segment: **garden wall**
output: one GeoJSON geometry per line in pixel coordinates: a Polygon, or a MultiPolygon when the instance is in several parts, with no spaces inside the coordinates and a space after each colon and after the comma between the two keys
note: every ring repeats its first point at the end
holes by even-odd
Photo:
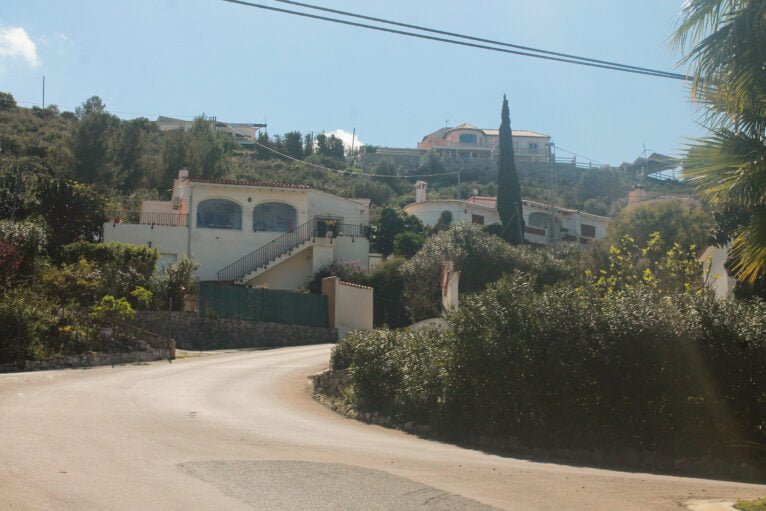
{"type": "Polygon", "coordinates": [[[182,312],[138,311],[133,322],[135,326],[175,339],[179,349],[219,349],[292,346],[325,343],[333,343],[337,341],[337,330],[329,328],[285,324],[279,323],[250,321],[237,319],[218,319],[199,317],[195,313],[182,312]]]}
{"type": "Polygon", "coordinates": [[[42,370],[46,370],[89,367],[101,365],[122,364],[129,364],[175,358],[175,347],[171,344],[170,348],[153,348],[146,346],[143,351],[134,351],[122,353],[100,353],[90,352],[44,360],[26,360],[22,369],[15,364],[6,364],[0,365],[0,373],[4,372],[42,370]]]}

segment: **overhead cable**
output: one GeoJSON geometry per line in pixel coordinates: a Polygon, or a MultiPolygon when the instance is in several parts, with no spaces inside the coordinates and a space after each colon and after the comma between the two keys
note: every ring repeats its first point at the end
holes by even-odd
{"type": "Polygon", "coordinates": [[[689,78],[680,74],[638,66],[623,64],[611,61],[596,59],[520,45],[452,32],[411,24],[344,11],[290,0],[273,0],[278,2],[331,13],[397,26],[469,40],[544,54],[587,62],[601,64],[623,68],[665,75],[669,78],[684,79],[689,78]]]}
{"type": "MultiPolygon", "coordinates": [[[[692,79],[685,75],[647,68],[642,68],[620,64],[603,64],[593,59],[586,59],[582,57],[558,57],[552,52],[545,54],[538,50],[533,49],[536,53],[480,44],[394,29],[323,16],[297,11],[259,4],[242,0],[222,0],[230,3],[303,17],[379,31],[462,46],[553,61],[562,62],[631,73],[687,81],[692,79]]],[[[458,36],[464,38],[480,39],[469,36],[458,36]]],[[[432,29],[427,29],[432,32],[443,33],[432,29]]],[[[508,43],[491,43],[506,45],[508,43]]],[[[389,22],[393,24],[398,22],[389,22]]]]}

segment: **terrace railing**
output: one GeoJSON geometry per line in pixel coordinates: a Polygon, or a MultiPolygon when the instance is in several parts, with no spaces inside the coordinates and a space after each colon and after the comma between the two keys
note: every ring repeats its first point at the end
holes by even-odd
{"type": "Polygon", "coordinates": [[[180,213],[149,212],[129,211],[108,211],[106,215],[105,221],[115,224],[119,223],[164,226],[170,226],[187,227],[189,215],[180,213]]]}

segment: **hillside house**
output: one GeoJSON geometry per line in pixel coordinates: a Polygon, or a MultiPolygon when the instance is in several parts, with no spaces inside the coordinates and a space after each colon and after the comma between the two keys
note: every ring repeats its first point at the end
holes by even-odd
{"type": "MultiPolygon", "coordinates": [[[[228,123],[220,121],[213,117],[207,119],[214,130],[229,135],[241,146],[247,148],[255,148],[254,140],[258,131],[262,128],[266,128],[267,124],[255,123],[228,123]]],[[[160,131],[170,131],[179,129],[190,130],[195,121],[179,119],[165,116],[159,116],[155,123],[160,131]]]]}
{"type": "MultiPolygon", "coordinates": [[[[587,243],[605,238],[610,220],[609,218],[580,211],[527,200],[523,200],[523,214],[525,225],[525,239],[530,243],[544,245],[557,241],[587,243]]],[[[500,224],[500,218],[496,208],[496,197],[487,197],[475,196],[465,200],[447,199],[427,200],[427,184],[420,180],[416,184],[416,202],[408,204],[403,208],[406,213],[416,216],[426,225],[436,225],[444,212],[448,212],[453,222],[467,222],[482,225],[500,224]]]]}
{"type": "Polygon", "coordinates": [[[161,255],[160,264],[167,264],[186,254],[200,264],[197,274],[201,281],[221,281],[256,287],[289,290],[301,289],[319,268],[335,261],[356,261],[365,270],[368,265],[369,199],[347,199],[304,186],[190,177],[187,170],[182,169],[173,184],[171,201],[144,201],[138,212],[110,212],[104,226],[104,240],[136,244],[144,244],[157,248],[161,255]]]}
{"type": "MultiPolygon", "coordinates": [[[[466,122],[458,126],[442,128],[425,136],[417,145],[418,149],[425,150],[433,150],[450,157],[464,159],[493,159],[497,158],[499,139],[499,129],[480,129],[466,122]]],[[[515,158],[520,161],[543,162],[549,162],[549,145],[551,137],[547,135],[525,130],[512,130],[512,136],[515,158]]]]}

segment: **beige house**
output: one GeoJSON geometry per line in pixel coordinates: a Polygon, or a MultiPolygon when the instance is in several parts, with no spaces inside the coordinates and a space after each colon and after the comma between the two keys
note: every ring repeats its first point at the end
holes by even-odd
{"type": "MultiPolygon", "coordinates": [[[[259,129],[268,127],[266,124],[254,123],[228,123],[220,121],[213,117],[208,119],[212,128],[217,131],[225,133],[231,136],[243,147],[255,147],[254,140],[259,129]]],[[[191,128],[195,122],[191,120],[185,120],[164,116],[159,116],[155,123],[158,128],[162,131],[170,131],[180,129],[187,130],[191,128]]]]}
{"type": "Polygon", "coordinates": [[[364,269],[368,267],[369,199],[347,199],[300,185],[194,178],[183,168],[173,183],[172,198],[168,201],[144,201],[139,212],[111,212],[104,226],[104,240],[148,245],[157,248],[161,255],[160,264],[167,264],[186,254],[199,263],[198,276],[200,280],[232,282],[237,284],[287,290],[301,289],[319,268],[335,261],[353,261],[364,269]]]}
{"type": "MultiPolygon", "coordinates": [[[[554,206],[533,201],[523,200],[523,214],[525,225],[525,239],[531,243],[545,245],[556,241],[575,242],[586,244],[605,238],[611,219],[576,210],[554,206]]],[[[445,199],[428,200],[426,190],[427,184],[421,180],[416,185],[416,202],[407,205],[403,208],[406,213],[416,216],[426,225],[432,226],[437,224],[446,211],[452,222],[467,222],[482,225],[500,224],[500,218],[496,206],[496,197],[487,197],[475,196],[465,200],[445,199]]]]}
{"type": "MultiPolygon", "coordinates": [[[[418,149],[433,150],[454,158],[471,159],[492,159],[497,158],[499,141],[499,129],[482,129],[467,123],[458,126],[442,128],[425,136],[418,144],[418,149]]],[[[549,162],[549,145],[551,137],[547,135],[527,130],[512,130],[512,139],[515,158],[522,161],[543,162],[549,162]]]]}

